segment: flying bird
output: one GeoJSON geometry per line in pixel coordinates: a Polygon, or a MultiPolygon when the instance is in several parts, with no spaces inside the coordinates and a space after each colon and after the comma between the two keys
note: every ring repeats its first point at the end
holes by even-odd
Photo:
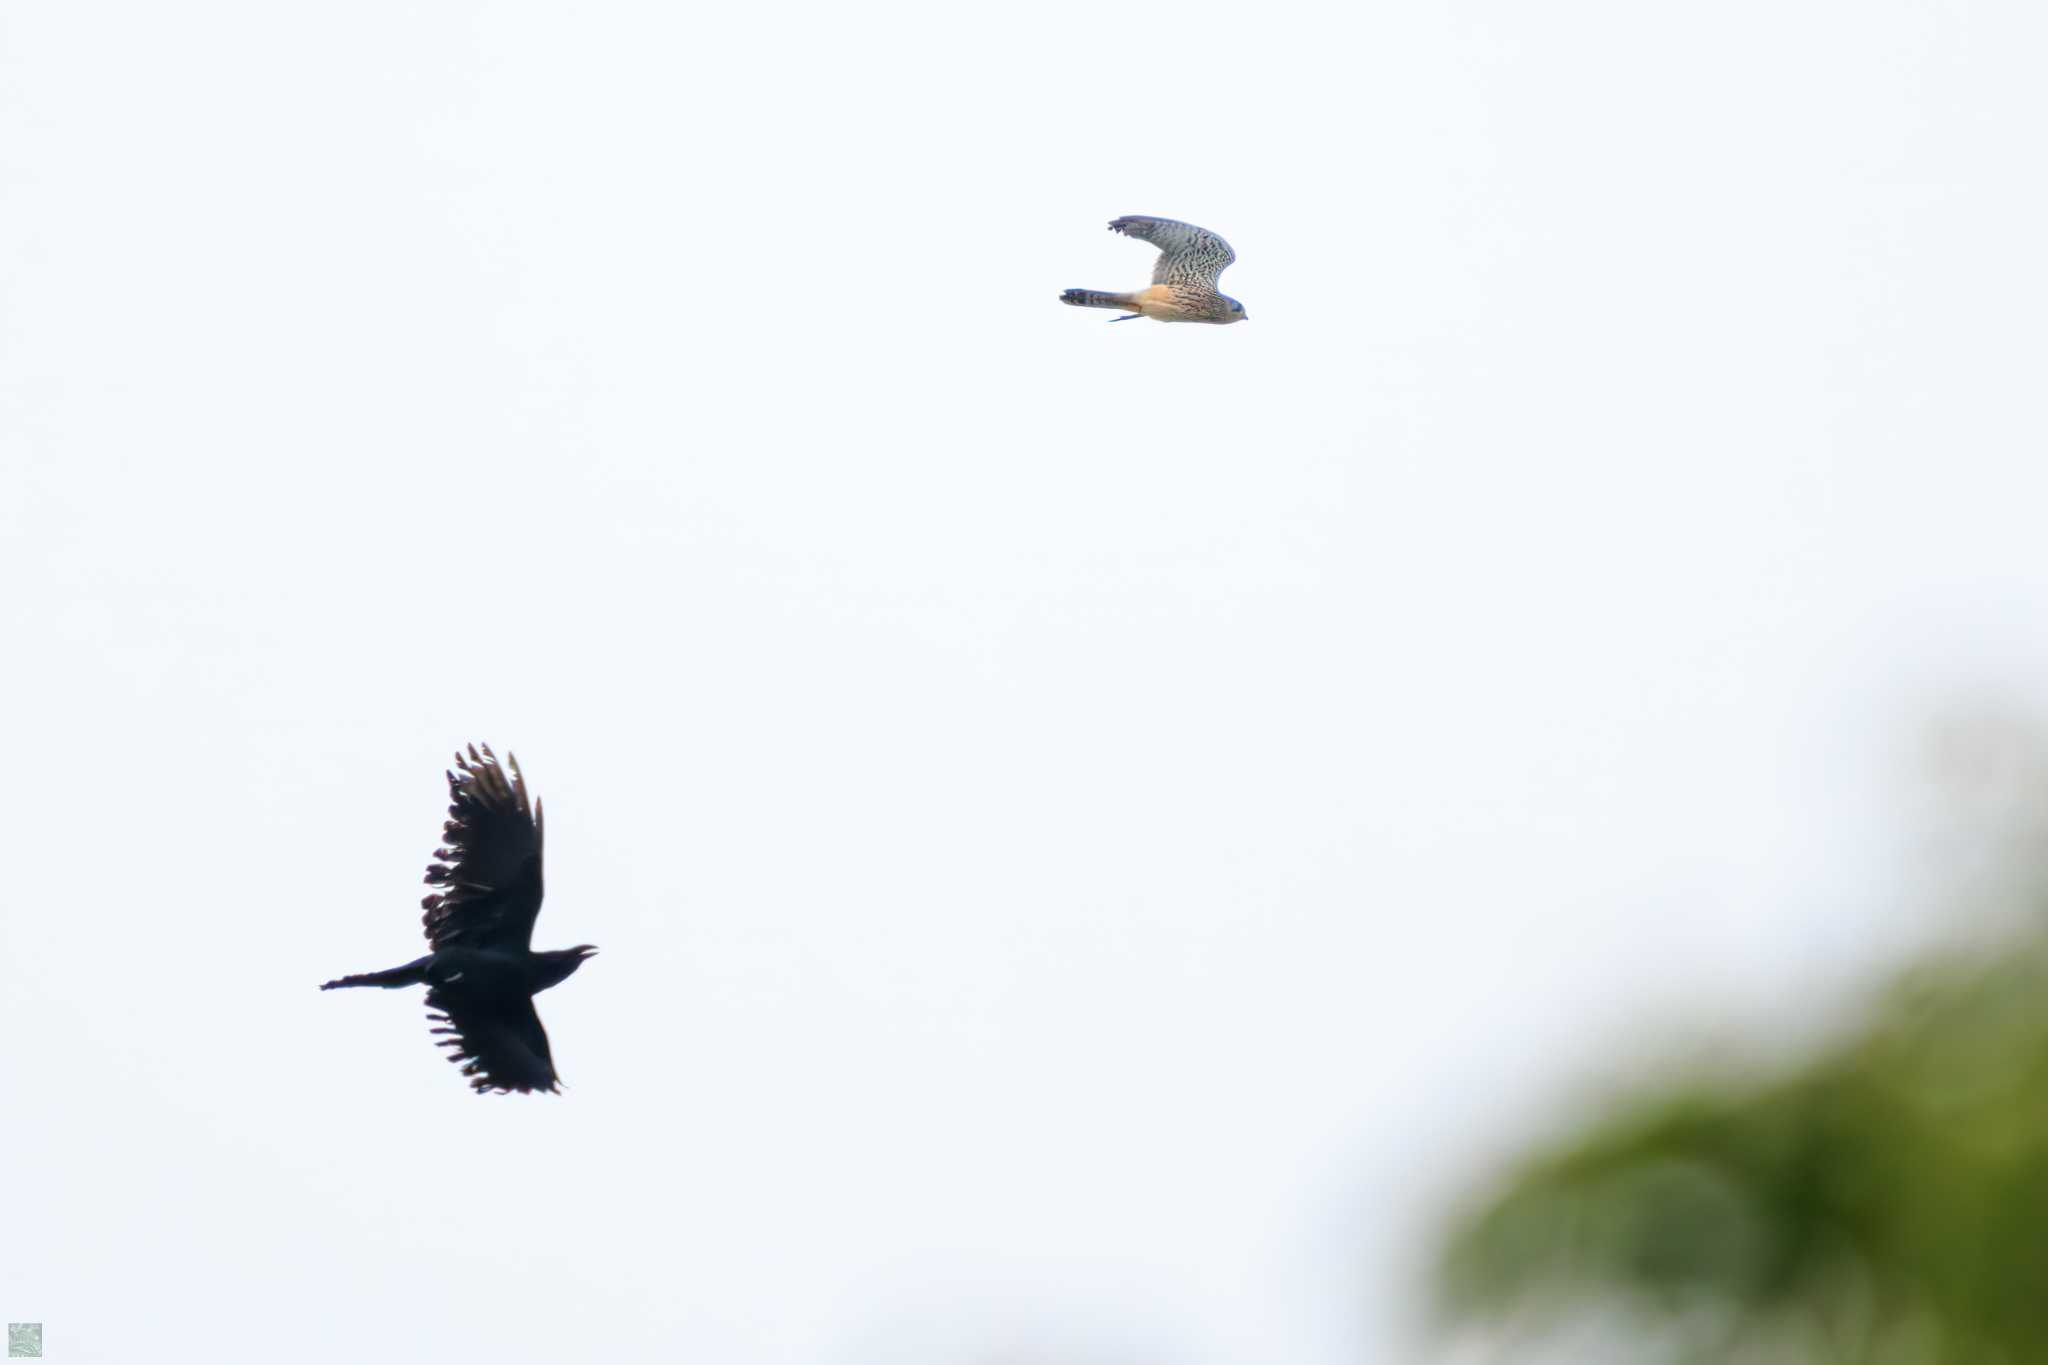
{"type": "Polygon", "coordinates": [[[1196,322],[1227,324],[1244,320],[1247,315],[1241,303],[1217,291],[1218,276],[1236,259],[1233,250],[1219,235],[1180,221],[1146,216],[1123,216],[1109,223],[1109,229],[1150,243],[1161,249],[1149,288],[1127,294],[1071,288],[1061,295],[1062,302],[1081,307],[1130,310],[1115,322],[1147,317],[1166,322],[1196,322]]]}
{"type": "Polygon", "coordinates": [[[516,761],[510,754],[502,768],[488,746],[471,745],[447,774],[451,804],[441,846],[424,880],[443,889],[425,897],[423,923],[431,953],[397,968],[340,977],[319,988],[426,986],[433,1034],[450,1035],[441,1041],[477,1093],[560,1091],[548,1040],[533,1004],[533,995],[563,981],[598,950],[590,945],[535,953],[529,943],[543,895],[542,860],[543,824],[540,803],[530,801],[516,761]]]}

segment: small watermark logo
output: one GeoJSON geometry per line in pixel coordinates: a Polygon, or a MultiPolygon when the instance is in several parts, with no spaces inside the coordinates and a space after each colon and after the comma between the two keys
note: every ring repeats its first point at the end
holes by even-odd
{"type": "Polygon", "coordinates": [[[42,1323],[9,1323],[7,1329],[7,1354],[9,1358],[42,1358],[42,1323]]]}

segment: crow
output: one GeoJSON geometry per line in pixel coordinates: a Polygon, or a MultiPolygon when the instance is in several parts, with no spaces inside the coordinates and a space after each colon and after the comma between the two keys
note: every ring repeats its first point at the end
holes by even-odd
{"type": "Polygon", "coordinates": [[[501,768],[488,745],[471,745],[447,774],[452,802],[442,841],[424,880],[447,889],[425,897],[423,923],[431,953],[402,966],[330,980],[319,988],[426,986],[433,1034],[451,1035],[440,1042],[477,1092],[560,1092],[547,1038],[531,997],[563,981],[598,950],[591,945],[541,952],[531,950],[531,932],[543,898],[542,859],[543,825],[540,802],[531,803],[515,757],[501,768]]]}

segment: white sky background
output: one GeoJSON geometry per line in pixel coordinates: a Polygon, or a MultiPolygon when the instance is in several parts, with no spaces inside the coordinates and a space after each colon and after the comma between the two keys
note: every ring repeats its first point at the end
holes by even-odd
{"type": "Polygon", "coordinates": [[[1785,1029],[1915,931],[1897,893],[1914,727],[1953,696],[2047,689],[2043,13],[2036,5],[1858,3],[741,7],[10,3],[0,16],[0,563],[8,871],[0,944],[0,1317],[45,1321],[51,1360],[945,1362],[1354,1362],[1410,1359],[1420,1274],[1444,1198],[1640,1035],[1707,1019],[1785,1029]],[[567,1094],[476,1100],[431,1046],[417,993],[319,995],[319,980],[411,958],[447,750],[474,737],[517,752],[550,814],[545,947],[593,941],[605,953],[542,1002],[567,1094]],[[1130,212],[1186,217],[1231,238],[1242,327],[1161,327],[1058,306],[1060,289],[1142,284],[1152,253],[1102,228],[1130,212]]]}

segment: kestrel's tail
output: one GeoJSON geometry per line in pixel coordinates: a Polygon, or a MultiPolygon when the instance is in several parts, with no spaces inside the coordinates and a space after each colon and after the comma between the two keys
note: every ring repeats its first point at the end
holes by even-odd
{"type": "Polygon", "coordinates": [[[1124,310],[1134,310],[1136,305],[1132,295],[1082,289],[1068,289],[1061,296],[1061,301],[1072,306],[1124,310]]]}

